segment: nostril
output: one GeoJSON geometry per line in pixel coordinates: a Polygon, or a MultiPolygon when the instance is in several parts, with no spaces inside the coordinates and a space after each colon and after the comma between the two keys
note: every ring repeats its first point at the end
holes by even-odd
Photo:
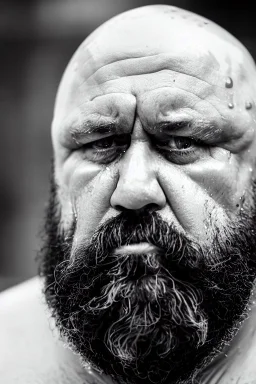
{"type": "Polygon", "coordinates": [[[123,212],[123,211],[127,211],[127,208],[121,206],[121,205],[117,205],[113,207],[118,211],[123,212]]]}
{"type": "Polygon", "coordinates": [[[139,215],[145,213],[145,212],[150,213],[154,212],[155,211],[160,210],[161,208],[158,204],[152,203],[150,203],[141,208],[137,209],[128,209],[125,207],[121,205],[116,205],[115,208],[117,211],[124,212],[124,211],[128,212],[132,212],[139,215]]]}
{"type": "Polygon", "coordinates": [[[158,204],[154,203],[149,203],[151,204],[148,204],[141,208],[136,210],[139,214],[144,213],[146,211],[148,213],[155,212],[153,211],[160,210],[161,208],[158,204]]]}

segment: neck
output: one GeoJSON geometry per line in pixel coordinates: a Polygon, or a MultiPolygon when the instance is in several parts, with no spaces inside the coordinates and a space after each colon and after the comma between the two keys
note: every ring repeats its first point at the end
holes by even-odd
{"type": "Polygon", "coordinates": [[[252,302],[250,308],[248,317],[242,324],[237,334],[229,345],[225,347],[221,353],[207,366],[202,375],[200,383],[205,384],[229,384],[233,383],[246,384],[252,383],[256,376],[256,306],[254,302],[252,302]]]}

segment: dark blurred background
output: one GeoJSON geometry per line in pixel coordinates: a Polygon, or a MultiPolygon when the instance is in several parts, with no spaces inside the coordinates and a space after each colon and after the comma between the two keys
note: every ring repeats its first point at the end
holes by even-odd
{"type": "Polygon", "coordinates": [[[1,147],[0,178],[1,182],[0,197],[0,210],[1,214],[0,229],[0,290],[22,281],[35,275],[37,271],[35,260],[36,252],[40,246],[39,233],[48,194],[48,181],[51,155],[50,126],[55,94],[63,71],[70,57],[81,42],[92,30],[111,17],[123,11],[136,7],[149,4],[164,3],[178,6],[200,14],[216,22],[228,30],[244,43],[255,58],[256,54],[256,41],[255,12],[252,4],[246,1],[237,3],[225,0],[175,0],[171,1],[115,0],[1,0],[0,5],[0,46],[1,50],[0,77],[1,134],[0,139],[1,147]]]}

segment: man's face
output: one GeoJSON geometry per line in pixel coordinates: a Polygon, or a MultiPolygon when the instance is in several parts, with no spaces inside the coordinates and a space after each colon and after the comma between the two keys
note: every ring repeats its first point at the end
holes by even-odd
{"type": "Polygon", "coordinates": [[[41,271],[46,280],[46,297],[62,333],[82,358],[118,381],[126,383],[155,382],[182,382],[193,376],[202,365],[207,363],[221,346],[232,338],[246,310],[256,273],[254,256],[255,192],[253,180],[255,136],[255,120],[254,89],[246,80],[255,74],[254,66],[245,52],[230,36],[190,14],[167,7],[153,7],[122,16],[96,32],[81,46],[69,65],[58,94],[53,125],[53,143],[55,152],[54,177],[46,227],[47,235],[41,271]]]}

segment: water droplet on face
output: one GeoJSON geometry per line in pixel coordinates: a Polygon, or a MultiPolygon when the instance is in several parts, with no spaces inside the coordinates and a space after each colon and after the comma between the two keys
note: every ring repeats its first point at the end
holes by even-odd
{"type": "Polygon", "coordinates": [[[206,25],[210,23],[208,21],[204,21],[205,26],[206,25]]]}
{"type": "Polygon", "coordinates": [[[246,102],[245,104],[245,108],[248,110],[250,110],[252,107],[252,103],[250,102],[246,102]]]}
{"type": "Polygon", "coordinates": [[[228,105],[229,109],[233,109],[234,108],[234,104],[233,103],[229,103],[228,105]]]}
{"type": "Polygon", "coordinates": [[[227,77],[225,84],[225,87],[228,88],[232,88],[233,86],[233,81],[231,77],[227,77]]]}
{"type": "Polygon", "coordinates": [[[253,170],[250,166],[249,171],[252,172],[253,172],[253,170]]]}
{"type": "Polygon", "coordinates": [[[106,166],[106,170],[109,170],[111,168],[107,167],[106,166]]]}

